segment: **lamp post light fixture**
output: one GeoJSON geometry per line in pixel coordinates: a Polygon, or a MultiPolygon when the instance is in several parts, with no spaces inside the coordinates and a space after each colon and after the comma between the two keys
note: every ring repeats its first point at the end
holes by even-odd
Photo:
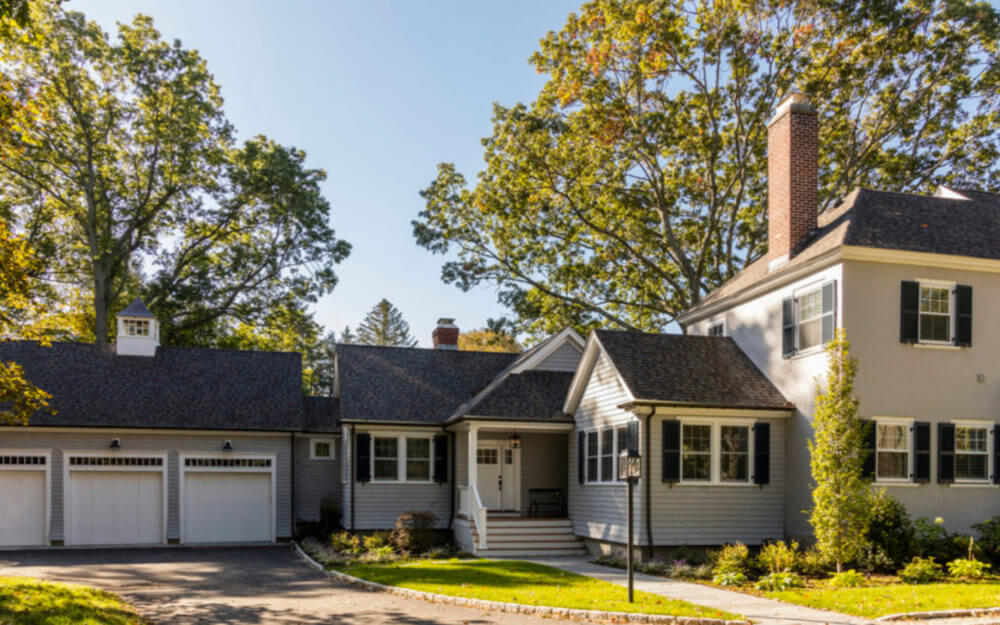
{"type": "Polygon", "coordinates": [[[618,470],[618,478],[627,482],[627,559],[628,599],[630,603],[634,602],[634,490],[636,484],[641,476],[641,456],[639,452],[639,424],[636,420],[627,425],[627,440],[626,449],[619,455],[618,470]]]}

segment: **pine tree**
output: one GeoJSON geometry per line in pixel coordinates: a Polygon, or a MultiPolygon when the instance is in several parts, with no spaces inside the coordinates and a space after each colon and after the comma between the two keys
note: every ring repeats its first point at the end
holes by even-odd
{"type": "Polygon", "coordinates": [[[355,341],[360,344],[403,347],[413,347],[418,343],[410,334],[409,326],[398,309],[386,299],[382,299],[372,309],[358,326],[355,341]]]}
{"type": "Polygon", "coordinates": [[[854,395],[854,381],[858,364],[849,354],[849,343],[842,328],[827,348],[829,367],[825,383],[820,385],[813,417],[814,437],[809,443],[812,476],[816,484],[812,494],[814,504],[810,518],[820,552],[836,565],[837,573],[841,572],[843,564],[857,558],[864,546],[859,537],[864,536],[868,526],[871,494],[869,483],[863,478],[864,450],[864,425],[858,417],[858,402],[854,395]]]}
{"type": "Polygon", "coordinates": [[[355,334],[352,330],[348,324],[344,329],[339,338],[336,342],[344,344],[353,344],[357,343],[357,338],[355,334]]]}

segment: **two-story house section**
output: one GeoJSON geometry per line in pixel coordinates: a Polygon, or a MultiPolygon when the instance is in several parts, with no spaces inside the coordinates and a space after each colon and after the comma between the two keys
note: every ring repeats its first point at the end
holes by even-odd
{"type": "Polygon", "coordinates": [[[797,409],[787,426],[786,469],[790,478],[785,491],[785,532],[791,536],[810,536],[806,511],[812,506],[808,447],[817,382],[827,366],[823,348],[839,326],[846,329],[852,353],[860,362],[856,390],[863,416],[873,422],[869,468],[873,480],[905,504],[912,516],[943,517],[949,530],[968,530],[970,525],[1000,513],[1000,426],[1000,327],[992,322],[1000,300],[1000,194],[942,188],[930,196],[857,188],[832,209],[817,215],[818,115],[803,94],[792,94],[781,103],[769,124],[769,252],[678,318],[687,334],[730,336],[797,409]]]}

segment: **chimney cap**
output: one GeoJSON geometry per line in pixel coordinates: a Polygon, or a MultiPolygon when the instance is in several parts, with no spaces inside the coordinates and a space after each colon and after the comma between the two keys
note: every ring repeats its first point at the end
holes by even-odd
{"type": "Polygon", "coordinates": [[[769,125],[780,119],[783,115],[789,112],[817,115],[817,110],[811,105],[808,95],[799,91],[791,90],[783,97],[777,106],[771,119],[769,125]]]}
{"type": "Polygon", "coordinates": [[[437,325],[440,327],[451,327],[455,325],[455,318],[442,317],[437,320],[437,325]]]}

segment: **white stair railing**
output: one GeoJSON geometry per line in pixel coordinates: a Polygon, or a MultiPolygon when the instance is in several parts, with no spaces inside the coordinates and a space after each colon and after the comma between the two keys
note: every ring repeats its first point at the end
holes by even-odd
{"type": "Polygon", "coordinates": [[[469,489],[470,496],[468,497],[470,506],[469,515],[474,521],[478,534],[479,539],[478,544],[478,549],[483,550],[487,549],[487,509],[482,503],[477,487],[470,484],[469,489]]]}

